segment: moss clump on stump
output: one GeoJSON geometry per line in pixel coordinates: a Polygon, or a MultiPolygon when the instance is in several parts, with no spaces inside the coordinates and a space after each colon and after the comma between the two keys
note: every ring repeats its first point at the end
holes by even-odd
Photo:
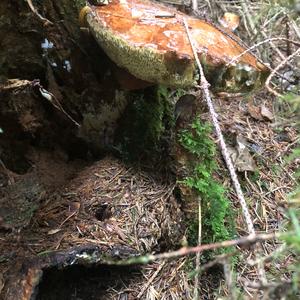
{"type": "Polygon", "coordinates": [[[120,155],[125,159],[132,161],[160,161],[168,151],[171,131],[174,125],[174,119],[172,105],[168,99],[168,89],[162,86],[157,87],[151,87],[141,91],[132,92],[128,97],[130,98],[128,107],[127,107],[119,124],[119,128],[116,134],[116,147],[120,155]]]}
{"type": "MultiPolygon", "coordinates": [[[[183,184],[192,189],[198,194],[201,199],[202,215],[202,243],[210,243],[227,240],[233,238],[235,232],[232,212],[230,208],[230,201],[225,195],[225,190],[219,182],[213,178],[213,174],[217,170],[216,157],[216,148],[214,143],[209,136],[211,132],[210,126],[201,123],[199,118],[196,118],[189,128],[182,130],[179,135],[179,141],[184,148],[195,157],[197,162],[193,168],[192,173],[183,180],[183,184]]],[[[190,220],[188,226],[189,242],[194,245],[197,243],[198,220],[190,220]]]]}

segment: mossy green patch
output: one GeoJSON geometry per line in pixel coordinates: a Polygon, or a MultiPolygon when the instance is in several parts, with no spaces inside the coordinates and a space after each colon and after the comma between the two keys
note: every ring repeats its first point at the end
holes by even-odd
{"type": "MultiPolygon", "coordinates": [[[[216,146],[210,137],[211,129],[209,125],[200,123],[200,118],[196,118],[189,129],[182,130],[179,136],[180,144],[188,151],[195,156],[197,163],[192,168],[192,174],[184,179],[183,183],[190,188],[194,189],[201,198],[202,214],[202,243],[209,243],[221,241],[233,238],[235,233],[232,210],[230,208],[230,201],[225,195],[225,190],[221,184],[212,176],[217,169],[216,158],[216,146]]],[[[198,220],[190,220],[188,228],[189,237],[189,241],[193,244],[197,243],[198,220]]]]}
{"type": "Polygon", "coordinates": [[[150,160],[160,160],[164,152],[166,152],[169,145],[171,130],[174,126],[174,116],[172,106],[168,99],[169,97],[169,93],[167,89],[161,86],[157,87],[153,87],[140,91],[132,92],[130,96],[130,103],[123,115],[125,115],[120,122],[116,136],[117,148],[122,157],[129,160],[141,161],[145,159],[150,160]]]}

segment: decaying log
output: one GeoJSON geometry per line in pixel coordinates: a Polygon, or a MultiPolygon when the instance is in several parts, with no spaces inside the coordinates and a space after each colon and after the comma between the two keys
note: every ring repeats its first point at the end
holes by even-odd
{"type": "Polygon", "coordinates": [[[138,254],[135,252],[127,253],[121,249],[122,247],[109,250],[110,249],[103,249],[99,246],[86,244],[88,245],[73,247],[65,251],[55,251],[49,254],[43,256],[25,260],[18,265],[15,265],[15,268],[10,270],[8,278],[5,300],[35,300],[39,291],[38,286],[43,278],[44,271],[53,268],[61,269],[72,266],[83,266],[90,267],[95,266],[105,264],[109,263],[105,257],[112,259],[119,258],[114,254],[118,251],[125,258],[129,258],[138,254]]]}

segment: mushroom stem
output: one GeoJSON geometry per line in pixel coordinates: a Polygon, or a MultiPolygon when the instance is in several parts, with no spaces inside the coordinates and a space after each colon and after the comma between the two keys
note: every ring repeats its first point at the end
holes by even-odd
{"type": "Polygon", "coordinates": [[[85,6],[80,10],[79,17],[79,21],[80,27],[88,27],[88,25],[86,19],[87,14],[91,13],[92,11],[92,10],[89,6],[85,6]]]}

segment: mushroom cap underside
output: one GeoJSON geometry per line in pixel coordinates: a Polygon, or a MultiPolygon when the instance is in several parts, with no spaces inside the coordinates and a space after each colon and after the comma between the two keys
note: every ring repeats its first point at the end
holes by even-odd
{"type": "Polygon", "coordinates": [[[148,1],[134,0],[129,1],[121,0],[114,0],[106,6],[92,6],[86,16],[88,26],[99,44],[110,58],[120,67],[125,69],[137,78],[154,83],[175,87],[189,87],[195,85],[197,80],[197,74],[194,56],[188,36],[182,19],[186,20],[199,58],[204,68],[205,74],[215,90],[230,92],[245,92],[261,86],[268,73],[268,69],[258,62],[256,58],[243,47],[238,37],[207,22],[186,15],[171,8],[148,1]],[[231,63],[236,58],[235,62],[231,63]]]}

